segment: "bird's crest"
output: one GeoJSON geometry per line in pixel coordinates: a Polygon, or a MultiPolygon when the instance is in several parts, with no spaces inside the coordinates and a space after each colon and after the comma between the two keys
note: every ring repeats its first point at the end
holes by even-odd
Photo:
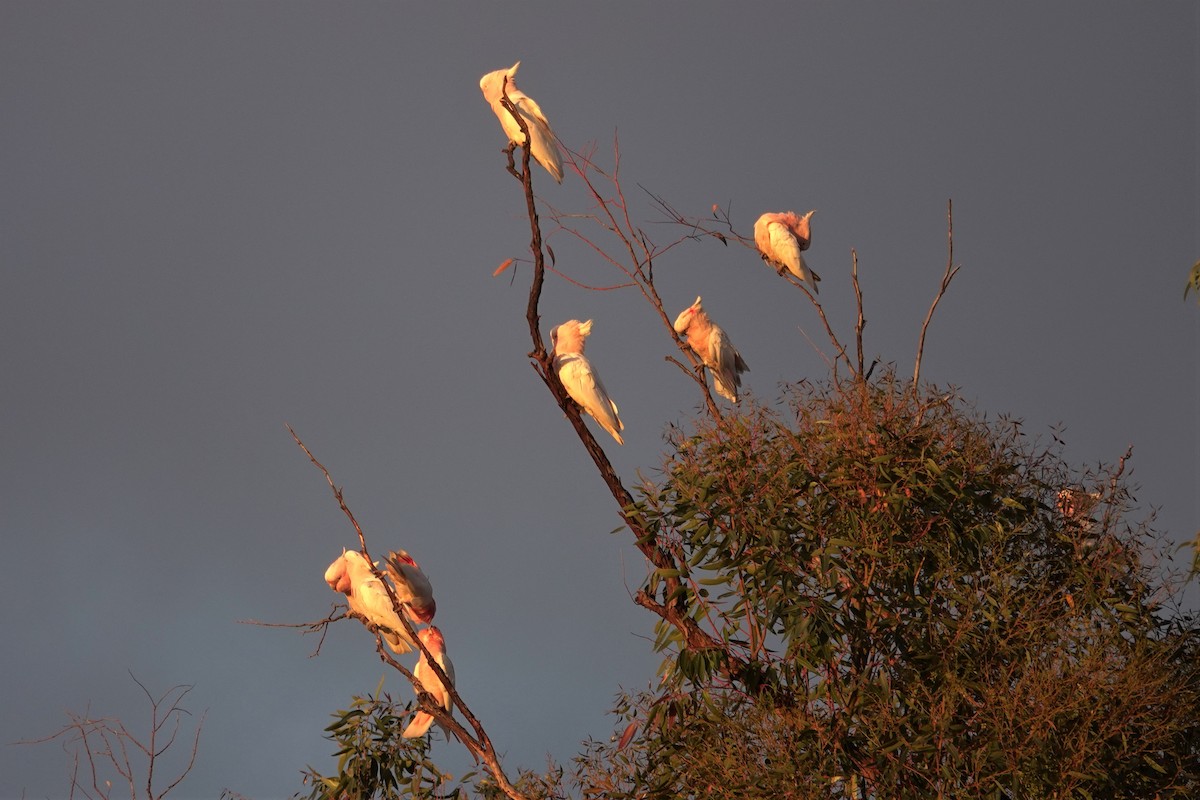
{"type": "Polygon", "coordinates": [[[419,631],[417,635],[429,650],[435,653],[440,651],[445,652],[445,645],[444,638],[440,630],[437,626],[430,626],[419,631]]]}
{"type": "Polygon", "coordinates": [[[702,298],[698,295],[694,303],[679,314],[674,322],[673,326],[676,332],[682,333],[689,327],[694,316],[703,312],[702,302],[702,298]]]}

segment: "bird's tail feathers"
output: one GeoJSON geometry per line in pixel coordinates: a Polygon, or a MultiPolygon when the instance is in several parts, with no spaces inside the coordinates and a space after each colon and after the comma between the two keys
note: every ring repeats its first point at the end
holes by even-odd
{"type": "Polygon", "coordinates": [[[402,733],[402,738],[417,738],[426,734],[433,722],[433,716],[427,712],[423,711],[417,711],[412,720],[402,733]]]}

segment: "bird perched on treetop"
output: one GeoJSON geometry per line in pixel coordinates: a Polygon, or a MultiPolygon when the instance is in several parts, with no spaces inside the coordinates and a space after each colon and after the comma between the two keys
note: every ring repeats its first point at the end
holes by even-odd
{"type": "MultiPolygon", "coordinates": [[[[414,676],[422,686],[425,692],[433,696],[440,706],[446,710],[451,711],[452,700],[447,689],[429,664],[423,651],[413,671],[414,676]]],[[[418,637],[433,656],[436,663],[440,666],[453,686],[455,678],[454,667],[446,653],[444,638],[436,625],[418,631],[418,637]]],[[[414,715],[412,720],[402,733],[403,738],[413,738],[423,736],[428,730],[434,719],[430,713],[419,709],[414,715]]],[[[443,730],[449,737],[449,733],[443,725],[443,730]]]]}
{"type": "Polygon", "coordinates": [[[740,374],[750,369],[740,354],[733,346],[723,329],[714,324],[702,306],[702,299],[699,295],[693,304],[678,315],[674,323],[675,331],[687,337],[687,343],[700,357],[713,376],[714,387],[718,393],[732,402],[737,403],[739,399],[738,394],[741,385],[740,374]]]}
{"type": "Polygon", "coordinates": [[[405,603],[404,609],[406,614],[413,622],[427,624],[432,621],[436,613],[436,603],[433,597],[432,585],[415,560],[404,550],[389,552],[386,563],[386,570],[393,584],[397,598],[400,602],[405,603]]]}
{"type": "Polygon", "coordinates": [[[520,60],[510,68],[489,72],[480,79],[480,88],[484,97],[498,118],[508,139],[519,146],[525,143],[518,123],[511,113],[502,105],[502,95],[506,93],[510,101],[524,120],[528,129],[530,155],[540,163],[558,183],[562,183],[563,175],[562,161],[555,136],[544,114],[536,102],[518,89],[515,83],[515,75],[520,64],[520,60]]]}
{"type": "Polygon", "coordinates": [[[818,292],[817,284],[821,278],[808,267],[801,253],[810,247],[810,218],[816,211],[810,211],[802,216],[790,211],[780,213],[768,212],[760,216],[754,226],[755,243],[763,258],[781,274],[785,268],[797,278],[808,283],[814,293],[818,292]]]}
{"type": "Polygon", "coordinates": [[[366,557],[357,551],[345,551],[327,568],[324,578],[331,588],[346,595],[350,610],[374,625],[388,629],[378,631],[396,653],[405,653],[412,649],[413,642],[396,613],[382,581],[376,578],[366,557]]]}
{"type": "Polygon", "coordinates": [[[584,354],[585,340],[590,334],[593,322],[589,320],[582,322],[572,319],[552,329],[551,334],[554,367],[569,395],[591,416],[623,446],[623,439],[620,433],[624,426],[620,419],[617,407],[607,393],[599,377],[584,354]]]}

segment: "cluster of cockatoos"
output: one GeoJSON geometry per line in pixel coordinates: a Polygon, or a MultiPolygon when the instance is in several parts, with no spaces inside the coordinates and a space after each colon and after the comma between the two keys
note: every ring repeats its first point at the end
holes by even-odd
{"type": "MultiPolygon", "coordinates": [[[[399,654],[418,647],[397,609],[414,625],[426,626],[415,633],[424,647],[412,675],[441,708],[451,711],[451,694],[428,662],[431,656],[453,685],[454,673],[442,632],[431,624],[437,610],[430,582],[415,560],[402,549],[387,554],[385,577],[361,552],[345,551],[325,570],[325,580],[332,589],[346,596],[350,612],[399,654]]],[[[511,144],[528,147],[529,154],[561,184],[564,169],[558,141],[539,105],[514,83],[519,61],[509,68],[489,72],[480,79],[480,88],[511,144]],[[504,105],[505,95],[517,116],[504,105]]],[[[621,445],[623,425],[618,409],[583,350],[594,322],[571,319],[551,329],[553,367],[571,398],[621,445]]],[[[737,404],[742,374],[750,369],[723,329],[711,321],[699,297],[678,315],[673,326],[711,374],[716,393],[737,404]]],[[[819,279],[801,255],[809,248],[811,211],[803,215],[790,212],[764,213],[754,224],[754,241],[763,259],[782,275],[786,271],[816,291],[819,279]]],[[[424,736],[435,719],[429,712],[419,709],[401,735],[407,738],[424,736]]]]}
{"type": "MultiPolygon", "coordinates": [[[[520,60],[510,68],[492,71],[482,77],[479,85],[485,99],[498,118],[509,141],[516,146],[528,146],[529,153],[561,184],[563,176],[562,158],[556,136],[540,106],[516,86],[515,75],[520,65],[520,60]],[[506,108],[502,98],[506,95],[516,114],[506,108]],[[520,121],[524,121],[528,138],[522,134],[520,121]]],[[[615,404],[584,352],[584,344],[591,331],[592,319],[582,322],[572,319],[551,330],[553,366],[571,398],[621,445],[624,427],[615,404]]],[[[674,323],[675,330],[698,356],[711,375],[716,392],[732,402],[738,402],[742,373],[750,369],[723,329],[711,321],[698,296],[694,304],[679,314],[674,323]]],[[[789,273],[817,293],[820,279],[802,257],[811,244],[810,221],[814,211],[801,215],[788,211],[763,213],[754,224],[754,241],[762,259],[782,275],[789,273]]],[[[510,258],[497,273],[510,263],[510,258]]]]}
{"type": "MultiPolygon", "coordinates": [[[[446,653],[444,637],[438,627],[430,625],[436,613],[436,606],[430,581],[413,558],[404,549],[390,552],[386,560],[386,577],[381,575],[361,552],[344,550],[342,554],[330,564],[325,573],[325,581],[332,589],[345,595],[350,611],[370,629],[375,630],[395,653],[407,653],[417,646],[395,609],[397,604],[413,625],[429,625],[415,634],[454,684],[454,667],[446,653]],[[385,581],[389,582],[396,604],[391,601],[385,581]]],[[[423,651],[413,673],[425,692],[433,696],[438,704],[447,711],[451,710],[451,698],[448,690],[429,665],[423,651]]],[[[433,720],[428,712],[418,711],[402,735],[408,739],[425,735],[433,720]]]]}

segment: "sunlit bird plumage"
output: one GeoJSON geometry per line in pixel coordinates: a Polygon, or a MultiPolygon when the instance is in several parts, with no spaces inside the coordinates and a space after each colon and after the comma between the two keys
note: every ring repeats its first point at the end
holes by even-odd
{"type": "Polygon", "coordinates": [[[802,215],[789,211],[765,213],[759,217],[754,226],[755,243],[763,259],[773,266],[781,274],[785,269],[798,279],[806,282],[814,293],[818,292],[819,277],[806,263],[801,252],[809,248],[811,240],[810,219],[815,210],[802,215]]]}
{"type": "Polygon", "coordinates": [[[582,322],[572,319],[551,330],[551,338],[553,345],[553,365],[568,394],[603,428],[611,434],[618,444],[624,444],[620,431],[624,428],[616,405],[609,396],[601,380],[584,354],[585,342],[591,331],[592,319],[582,322]]]}
{"type": "Polygon", "coordinates": [[[511,113],[502,103],[502,95],[506,92],[510,101],[524,120],[528,129],[530,155],[548,171],[557,182],[561,183],[563,178],[563,165],[556,138],[544,114],[536,102],[516,87],[515,75],[520,64],[519,60],[511,68],[492,71],[483,76],[480,81],[480,88],[484,97],[498,118],[509,141],[520,146],[525,142],[518,123],[511,113]]]}
{"type": "MultiPolygon", "coordinates": [[[[451,711],[452,699],[449,692],[430,665],[423,652],[413,671],[414,676],[422,686],[425,692],[433,696],[438,704],[447,711],[451,711]]],[[[442,669],[453,686],[455,678],[454,667],[446,652],[444,639],[439,629],[435,625],[418,631],[418,637],[433,656],[435,661],[442,669]]],[[[423,736],[428,730],[434,720],[431,714],[422,710],[418,710],[409,724],[402,733],[403,738],[413,738],[423,736]]]]}
{"type": "Polygon", "coordinates": [[[740,354],[733,346],[724,330],[712,322],[702,305],[702,299],[699,295],[693,304],[678,315],[674,323],[674,331],[687,338],[688,344],[699,356],[712,375],[714,387],[719,394],[734,403],[738,402],[741,383],[740,374],[750,369],[740,354]]]}
{"type": "Polygon", "coordinates": [[[392,649],[398,653],[410,652],[413,644],[400,619],[395,612],[383,582],[376,578],[367,559],[359,551],[346,551],[326,569],[325,579],[331,588],[346,595],[350,610],[377,626],[388,629],[378,631],[392,649]]]}
{"type": "Polygon", "coordinates": [[[389,552],[386,562],[386,571],[392,582],[398,600],[405,604],[404,609],[406,614],[413,622],[427,624],[432,621],[436,613],[436,603],[433,597],[432,584],[414,559],[404,550],[389,552]]]}

